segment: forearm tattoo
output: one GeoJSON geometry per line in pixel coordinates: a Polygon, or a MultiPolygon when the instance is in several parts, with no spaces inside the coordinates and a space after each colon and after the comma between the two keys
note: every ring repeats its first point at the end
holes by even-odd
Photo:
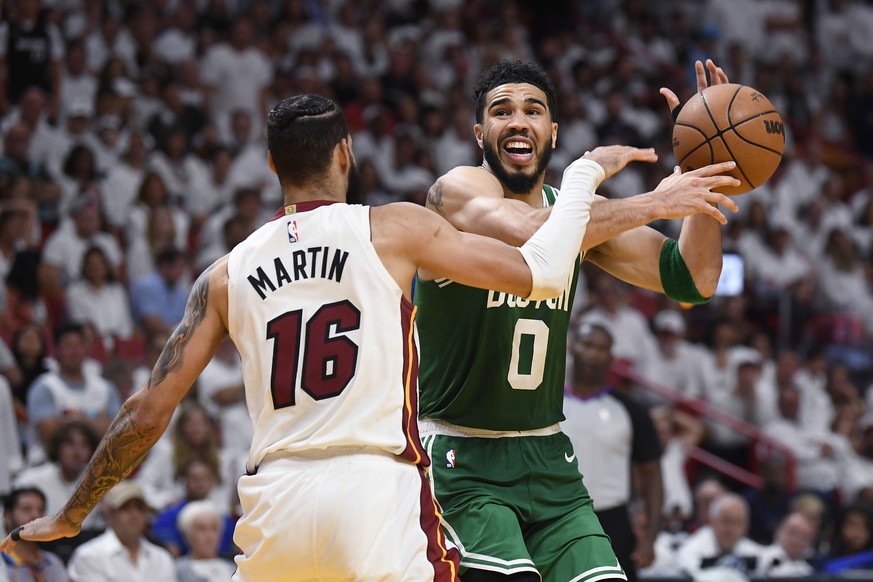
{"type": "Polygon", "coordinates": [[[427,204],[433,208],[436,212],[442,216],[446,216],[443,209],[442,195],[443,195],[441,182],[437,181],[428,191],[427,200],[427,204]]]}
{"type": "Polygon", "coordinates": [[[65,508],[69,519],[76,523],[80,524],[104,495],[131,472],[143,459],[153,444],[160,436],[161,429],[157,427],[147,428],[138,425],[134,419],[131,411],[125,402],[110,426],[92,458],[80,484],[65,508]]]}
{"type": "MultiPolygon", "coordinates": [[[[144,425],[137,421],[129,405],[125,402],[100,443],[75,493],[65,508],[66,515],[72,522],[80,524],[103,496],[113,487],[122,480],[141,462],[163,430],[164,426],[144,425]]],[[[189,342],[194,331],[205,318],[208,299],[210,267],[195,282],[188,300],[183,318],[164,348],[145,391],[166,379],[169,374],[181,366],[183,350],[189,342]]]]}
{"type": "Polygon", "coordinates": [[[194,284],[188,300],[183,318],[167,342],[152,372],[147,389],[165,380],[168,374],[182,365],[182,354],[193,333],[205,317],[208,300],[209,286],[209,278],[214,265],[203,272],[194,284]]]}

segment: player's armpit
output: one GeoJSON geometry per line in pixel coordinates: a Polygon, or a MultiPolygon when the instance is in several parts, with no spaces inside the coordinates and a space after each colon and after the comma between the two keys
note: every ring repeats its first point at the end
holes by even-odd
{"type": "Polygon", "coordinates": [[[661,247],[667,239],[664,235],[648,226],[641,226],[622,233],[588,251],[585,258],[620,280],[639,287],[663,293],[660,271],[660,259],[661,247]]]}

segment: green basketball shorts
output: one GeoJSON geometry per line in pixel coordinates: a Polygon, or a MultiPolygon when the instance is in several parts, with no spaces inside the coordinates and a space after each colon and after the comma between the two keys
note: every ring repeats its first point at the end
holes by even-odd
{"type": "Polygon", "coordinates": [[[543,580],[550,582],[589,582],[627,579],[593,510],[593,504],[583,483],[571,442],[561,432],[544,436],[529,436],[490,438],[437,434],[430,434],[423,439],[432,463],[429,474],[434,493],[442,508],[447,538],[461,551],[461,568],[474,568],[509,574],[526,571],[538,572],[543,580]]]}

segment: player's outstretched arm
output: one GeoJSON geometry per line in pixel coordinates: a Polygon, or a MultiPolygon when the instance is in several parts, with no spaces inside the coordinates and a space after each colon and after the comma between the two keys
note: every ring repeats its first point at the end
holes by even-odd
{"type": "MultiPolygon", "coordinates": [[[[495,238],[513,246],[520,246],[530,238],[549,216],[552,208],[534,208],[522,200],[504,197],[503,188],[495,176],[481,167],[458,167],[439,178],[429,191],[426,206],[445,218],[459,230],[495,238]]],[[[616,201],[616,212],[600,211],[592,214],[592,218],[597,217],[597,223],[589,226],[597,231],[596,239],[603,240],[630,228],[651,222],[659,217],[653,205],[628,204],[624,201],[616,201]]],[[[607,178],[618,172],[633,161],[652,162],[658,160],[654,150],[615,145],[599,147],[585,155],[600,162],[607,178]]],[[[585,244],[579,248],[587,248],[590,234],[586,231],[585,244]]]]}
{"type": "Polygon", "coordinates": [[[711,191],[716,188],[737,185],[737,179],[723,174],[733,168],[734,162],[726,162],[683,173],[678,170],[663,180],[649,196],[661,198],[665,209],[671,207],[670,199],[676,201],[677,215],[668,218],[677,218],[691,206],[696,204],[698,214],[685,220],[678,245],[674,248],[664,235],[647,226],[632,229],[606,241],[589,250],[586,258],[623,281],[644,288],[671,295],[672,271],[668,268],[681,258],[686,266],[695,287],[703,298],[711,296],[717,284],[721,267],[720,227],[727,219],[713,204],[721,204],[736,211],[736,204],[727,196],[711,191]],[[719,247],[713,252],[710,245],[701,244],[701,248],[695,248],[695,227],[690,218],[695,218],[698,226],[715,230],[719,240],[719,247]],[[667,259],[674,260],[668,266],[661,262],[667,259]]]}
{"type": "Polygon", "coordinates": [[[94,454],[74,494],[58,514],[41,518],[13,531],[0,545],[0,550],[10,552],[18,538],[30,541],[46,541],[77,535],[83,521],[107,492],[125,477],[144,457],[166,428],[175,408],[207,364],[226,335],[227,284],[226,259],[220,259],[197,279],[188,298],[184,317],[167,342],[153,370],[148,384],[133,394],[123,405],[94,454]]]}

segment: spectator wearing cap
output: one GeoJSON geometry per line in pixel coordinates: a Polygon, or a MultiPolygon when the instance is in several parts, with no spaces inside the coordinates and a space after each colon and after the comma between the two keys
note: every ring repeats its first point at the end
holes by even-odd
{"type": "Polygon", "coordinates": [[[74,201],[70,209],[72,220],[64,223],[48,238],[44,246],[40,268],[40,280],[45,291],[51,294],[60,294],[64,288],[80,274],[85,253],[90,246],[99,246],[104,252],[111,267],[117,276],[122,262],[122,252],[116,239],[108,233],[101,230],[101,212],[99,198],[89,193],[81,196],[74,201]]]}
{"type": "Polygon", "coordinates": [[[232,562],[219,557],[218,552],[223,530],[225,526],[224,519],[214,504],[208,501],[191,501],[178,513],[177,526],[191,551],[177,561],[177,571],[180,582],[210,582],[218,580],[229,580],[236,569],[232,562]]]}
{"type": "MultiPolygon", "coordinates": [[[[21,540],[10,554],[0,553],[0,570],[6,569],[12,582],[69,582],[64,562],[55,554],[42,550],[36,542],[21,540]]],[[[35,487],[28,487],[13,490],[5,497],[3,518],[6,531],[10,531],[45,515],[46,499],[41,490],[35,487]]]]}
{"type": "Polygon", "coordinates": [[[680,392],[684,397],[691,398],[699,396],[701,392],[699,364],[700,360],[699,349],[685,340],[686,332],[685,319],[678,310],[662,310],[653,318],[653,325],[656,341],[655,357],[648,359],[643,374],[652,381],[680,392]]]}
{"type": "Polygon", "coordinates": [[[157,254],[155,267],[152,272],[133,283],[130,290],[131,306],[135,321],[146,335],[170,333],[182,319],[187,298],[188,290],[182,279],[186,272],[185,255],[177,248],[169,248],[157,254]]]}
{"type": "Polygon", "coordinates": [[[69,564],[69,572],[72,582],[152,582],[157,580],[171,582],[177,581],[175,565],[172,556],[164,549],[148,541],[144,535],[147,530],[151,509],[147,504],[142,489],[130,481],[123,481],[115,486],[104,498],[105,515],[109,528],[105,533],[81,545],[74,553],[69,564]]]}

